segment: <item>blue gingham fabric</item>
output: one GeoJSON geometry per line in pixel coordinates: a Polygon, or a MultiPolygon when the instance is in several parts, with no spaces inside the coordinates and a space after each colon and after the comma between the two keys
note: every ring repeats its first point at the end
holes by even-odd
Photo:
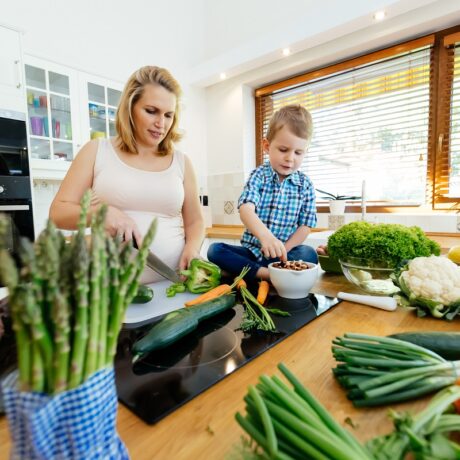
{"type": "MultiPolygon", "coordinates": [[[[309,178],[302,172],[296,171],[280,182],[278,176],[269,163],[265,163],[254,170],[251,174],[238,201],[238,209],[242,204],[250,202],[255,205],[256,214],[277,239],[285,243],[294,232],[301,226],[316,227],[317,220],[316,213],[316,198],[314,186],[309,178]]],[[[260,261],[263,257],[259,240],[246,229],[241,240],[242,246],[247,247],[260,261]]]]}
{"type": "Polygon", "coordinates": [[[52,396],[43,393],[21,392],[17,390],[18,376],[17,371],[9,375],[3,382],[3,393],[7,417],[12,440],[11,459],[44,460],[91,460],[95,459],[114,460],[130,459],[128,453],[116,431],[117,398],[112,367],[97,371],[85,383],[74,389],[52,396]]]}

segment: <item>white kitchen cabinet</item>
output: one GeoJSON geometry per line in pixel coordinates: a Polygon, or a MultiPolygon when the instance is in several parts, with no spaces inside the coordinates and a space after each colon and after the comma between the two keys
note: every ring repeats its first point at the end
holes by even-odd
{"type": "Polygon", "coordinates": [[[23,63],[21,47],[21,36],[19,32],[2,26],[0,26],[0,108],[23,113],[25,112],[24,91],[23,68],[23,63]]]}
{"type": "Polygon", "coordinates": [[[30,152],[33,178],[39,178],[58,179],[65,174],[80,145],[79,127],[77,73],[72,69],[32,57],[27,57],[25,66],[26,94],[28,118],[30,152]]]}
{"type": "Polygon", "coordinates": [[[111,136],[115,133],[114,123],[115,113],[121,93],[122,84],[107,80],[32,56],[25,55],[26,98],[28,115],[32,174],[33,179],[54,180],[62,180],[82,145],[91,138],[111,136]]]}
{"type": "Polygon", "coordinates": [[[119,103],[123,87],[121,83],[112,82],[91,75],[80,73],[79,77],[80,85],[80,93],[85,114],[82,118],[82,137],[84,141],[101,137],[112,137],[116,135],[115,122],[116,111],[119,103]]]}

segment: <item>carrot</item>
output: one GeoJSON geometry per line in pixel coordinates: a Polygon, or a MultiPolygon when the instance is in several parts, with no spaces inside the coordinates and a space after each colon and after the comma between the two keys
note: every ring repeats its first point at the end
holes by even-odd
{"type": "Polygon", "coordinates": [[[263,305],[267,298],[269,290],[270,284],[266,281],[262,280],[261,282],[260,280],[257,296],[257,301],[262,305],[263,305]]]}
{"type": "Polygon", "coordinates": [[[249,267],[244,267],[240,274],[236,277],[234,281],[231,285],[227,284],[222,284],[193,299],[183,304],[188,307],[203,303],[203,302],[208,301],[229,293],[242,281],[244,277],[250,269],[249,267]]]}
{"type": "Polygon", "coordinates": [[[241,279],[237,282],[236,287],[239,291],[241,288],[242,287],[247,287],[247,283],[243,280],[245,279],[241,279]]]}
{"type": "Polygon", "coordinates": [[[222,284],[193,299],[183,304],[188,307],[202,303],[216,298],[231,292],[232,288],[229,284],[222,284]]]}

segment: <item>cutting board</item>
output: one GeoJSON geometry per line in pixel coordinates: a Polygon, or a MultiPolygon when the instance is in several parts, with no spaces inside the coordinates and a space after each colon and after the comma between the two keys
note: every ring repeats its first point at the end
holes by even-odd
{"type": "Polygon", "coordinates": [[[152,288],[154,292],[153,298],[150,302],[142,304],[132,304],[128,307],[125,315],[124,324],[132,326],[135,325],[140,325],[150,321],[154,318],[184,307],[184,303],[198,296],[197,294],[193,294],[188,292],[176,294],[174,297],[166,297],[166,288],[172,284],[170,280],[165,280],[159,282],[148,284],[148,286],[152,288]]]}

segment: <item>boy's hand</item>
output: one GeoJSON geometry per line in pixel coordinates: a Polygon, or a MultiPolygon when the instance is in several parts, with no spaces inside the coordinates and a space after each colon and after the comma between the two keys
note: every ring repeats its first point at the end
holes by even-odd
{"type": "Polygon", "coordinates": [[[287,260],[287,254],[286,249],[283,243],[278,239],[272,235],[268,235],[270,236],[265,237],[260,240],[261,244],[261,250],[265,258],[269,259],[278,257],[281,261],[286,262],[287,260]]]}

